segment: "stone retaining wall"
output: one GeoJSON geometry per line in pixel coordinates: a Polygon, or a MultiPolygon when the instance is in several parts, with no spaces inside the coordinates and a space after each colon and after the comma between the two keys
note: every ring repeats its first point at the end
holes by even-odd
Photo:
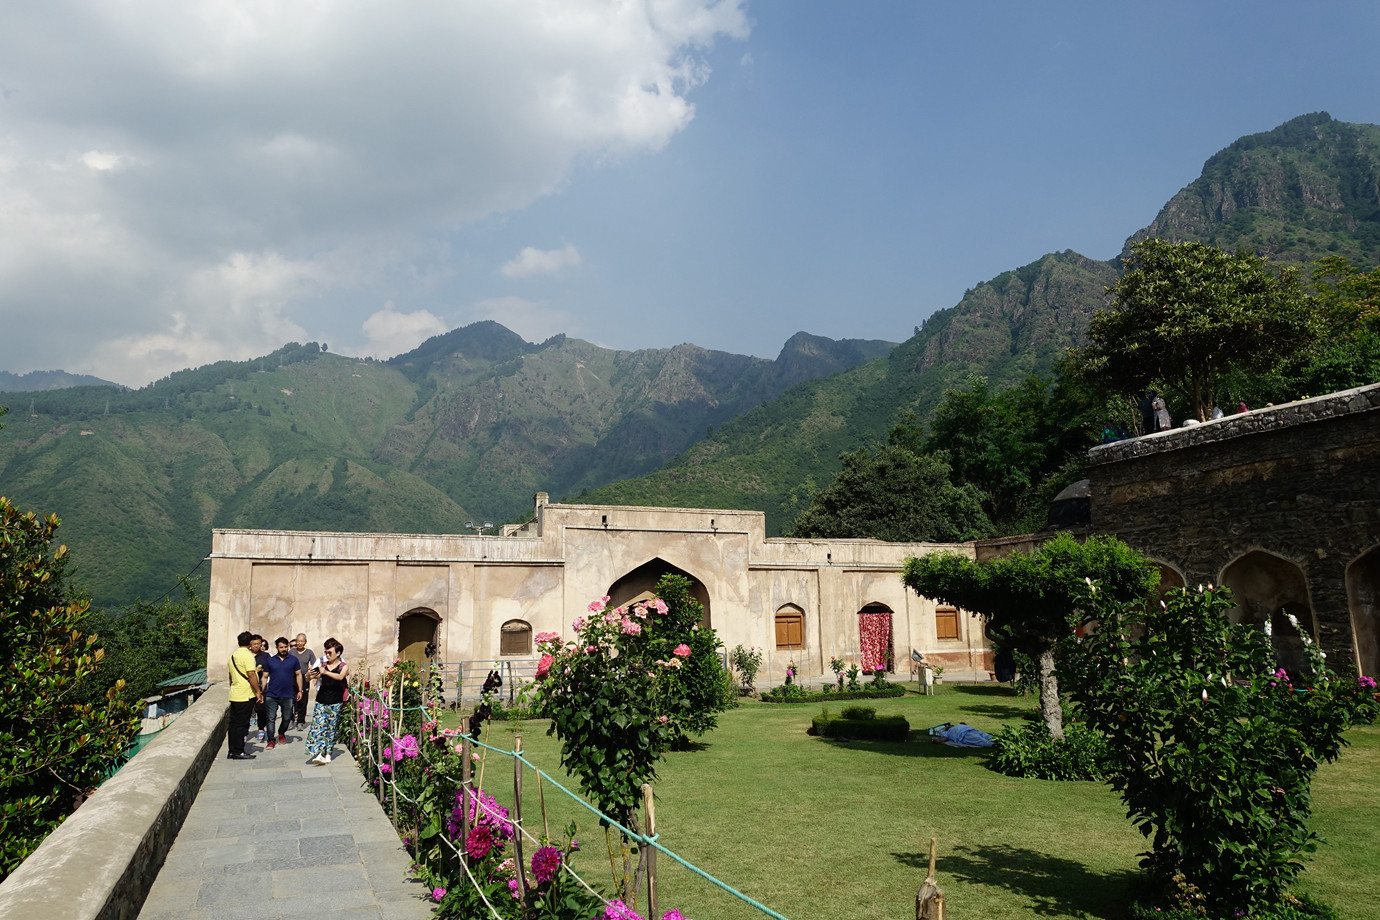
{"type": "Polygon", "coordinates": [[[1291,596],[1302,611],[1312,611],[1316,636],[1334,660],[1370,671],[1377,667],[1375,611],[1356,599],[1373,587],[1363,558],[1380,544],[1380,386],[1376,384],[1094,448],[1090,453],[1092,531],[1116,536],[1177,573],[1188,584],[1232,582],[1234,564],[1249,557],[1260,562],[1249,576],[1267,608],[1273,593],[1284,598],[1284,583],[1293,578],[1298,586],[1291,596]]]}
{"type": "Polygon", "coordinates": [[[217,683],[68,818],[0,886],[0,917],[46,920],[134,920],[224,740],[227,728],[228,686],[217,683]]]}

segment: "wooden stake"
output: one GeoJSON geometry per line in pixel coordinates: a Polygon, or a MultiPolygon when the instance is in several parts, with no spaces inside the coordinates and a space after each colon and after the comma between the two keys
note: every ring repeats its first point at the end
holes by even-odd
{"type": "MultiPolygon", "coordinates": [[[[647,853],[647,872],[648,916],[654,918],[658,915],[657,902],[657,849],[653,846],[644,842],[643,846],[647,853]]],[[[645,821],[644,833],[647,838],[655,838],[656,831],[653,794],[651,785],[643,783],[641,787],[643,797],[645,821]]]]}
{"type": "Polygon", "coordinates": [[[916,920],[945,920],[945,908],[943,891],[937,886],[935,875],[936,871],[936,858],[937,838],[931,838],[929,848],[929,873],[916,896],[916,920]]]}
{"type": "Polygon", "coordinates": [[[539,796],[539,803],[542,817],[544,838],[549,844],[551,838],[546,807],[544,799],[544,787],[542,783],[542,775],[540,770],[538,769],[535,774],[539,796]]]}
{"type": "MultiPolygon", "coordinates": [[[[513,837],[519,900],[525,903],[527,893],[521,824],[522,782],[522,763],[519,757],[514,757],[514,794],[513,819],[513,837]]],[[[520,755],[522,751],[522,737],[517,735],[514,740],[514,753],[520,755]]]]}

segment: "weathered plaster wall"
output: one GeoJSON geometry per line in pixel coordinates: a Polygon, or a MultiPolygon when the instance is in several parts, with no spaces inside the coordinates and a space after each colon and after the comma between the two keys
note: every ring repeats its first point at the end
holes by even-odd
{"type": "Polygon", "coordinates": [[[534,630],[572,635],[571,623],[623,576],[656,559],[692,575],[708,590],[710,622],[729,649],[740,643],[765,649],[763,682],[779,681],[791,659],[808,675],[827,674],[830,655],[858,655],[858,610],[872,602],[891,607],[898,670],[904,672],[911,647],[957,670],[985,670],[990,657],[976,620],[962,617],[962,639],[936,641],[933,603],[906,591],[898,576],[905,557],[946,549],[973,555],[973,545],[893,544],[867,540],[767,540],[763,515],[757,512],[548,504],[538,496],[535,522],[507,537],[380,535],[224,530],[213,532],[209,661],[225,662],[241,628],[272,637],[306,632],[314,648],[333,635],[347,647],[346,659],[366,670],[380,670],[397,655],[398,619],[420,608],[437,614],[440,658],[451,661],[498,659],[502,623],[522,619],[534,630]],[[775,613],[789,603],[805,611],[805,649],[775,649],[775,613]]]}
{"type": "MultiPolygon", "coordinates": [[[[1301,572],[1316,621],[1316,636],[1335,661],[1346,661],[1373,675],[1377,667],[1374,604],[1348,597],[1347,570],[1380,543],[1380,385],[1374,385],[1095,448],[1091,451],[1092,531],[1115,535],[1180,573],[1188,584],[1230,582],[1235,575],[1255,583],[1287,577],[1291,565],[1301,572]],[[1278,558],[1279,574],[1262,574],[1254,556],[1246,567],[1232,565],[1256,550],[1278,558]]],[[[1351,579],[1369,591],[1371,575],[1351,579]]]]}

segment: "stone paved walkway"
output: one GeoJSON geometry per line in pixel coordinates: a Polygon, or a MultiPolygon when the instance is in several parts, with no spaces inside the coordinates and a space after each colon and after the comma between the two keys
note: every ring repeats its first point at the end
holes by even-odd
{"type": "Polygon", "coordinates": [[[309,917],[326,911],[333,917],[375,920],[424,920],[433,912],[421,883],[407,877],[410,860],[378,801],[362,790],[360,773],[349,754],[339,745],[330,766],[307,764],[304,731],[291,734],[289,743],[270,750],[251,740],[246,749],[258,756],[253,761],[228,761],[224,747],[209,773],[139,915],[139,920],[208,920],[247,916],[259,920],[309,917]]]}

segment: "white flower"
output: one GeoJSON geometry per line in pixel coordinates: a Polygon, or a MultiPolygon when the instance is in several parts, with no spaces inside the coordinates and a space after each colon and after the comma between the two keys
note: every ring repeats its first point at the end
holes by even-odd
{"type": "Polygon", "coordinates": [[[1227,678],[1228,677],[1224,676],[1221,678],[1221,682],[1224,688],[1229,687],[1229,683],[1227,678]]]}
{"type": "Polygon", "coordinates": [[[1202,690],[1201,696],[1203,702],[1207,702],[1208,698],[1208,692],[1206,688],[1202,690]]]}
{"type": "Polygon", "coordinates": [[[1320,658],[1325,659],[1326,659],[1327,656],[1326,652],[1320,650],[1318,653],[1320,658]]]}
{"type": "Polygon", "coordinates": [[[1164,600],[1160,600],[1160,604],[1162,608],[1162,609],[1167,611],[1167,605],[1165,601],[1164,600]]]}
{"type": "Polygon", "coordinates": [[[1266,620],[1263,627],[1265,633],[1268,637],[1272,637],[1272,623],[1270,620],[1266,620]]]}
{"type": "Polygon", "coordinates": [[[1291,613],[1286,613],[1286,616],[1292,626],[1297,630],[1299,629],[1299,622],[1296,616],[1291,613]]]}

